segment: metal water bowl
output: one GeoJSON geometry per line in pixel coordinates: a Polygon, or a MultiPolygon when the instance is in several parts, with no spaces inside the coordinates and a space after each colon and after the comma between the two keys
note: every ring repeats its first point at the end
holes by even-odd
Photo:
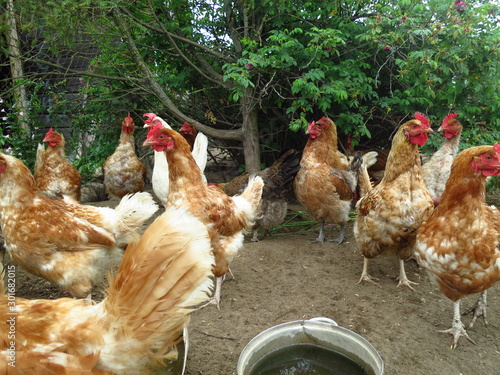
{"type": "Polygon", "coordinates": [[[308,344],[334,351],[354,361],[368,373],[375,375],[384,375],[384,364],[380,355],[368,341],[353,331],[338,326],[336,322],[327,318],[312,318],[314,319],[288,322],[270,328],[260,333],[249,342],[240,355],[237,366],[237,375],[249,375],[259,361],[263,360],[277,350],[295,345],[308,344]]]}

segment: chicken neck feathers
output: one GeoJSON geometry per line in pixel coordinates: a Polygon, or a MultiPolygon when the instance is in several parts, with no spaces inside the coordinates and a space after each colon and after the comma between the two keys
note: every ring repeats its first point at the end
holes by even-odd
{"type": "Polygon", "coordinates": [[[441,146],[422,167],[422,174],[426,185],[436,205],[440,202],[446,183],[450,175],[450,169],[453,161],[458,152],[460,143],[461,133],[451,138],[446,138],[441,146]]]}

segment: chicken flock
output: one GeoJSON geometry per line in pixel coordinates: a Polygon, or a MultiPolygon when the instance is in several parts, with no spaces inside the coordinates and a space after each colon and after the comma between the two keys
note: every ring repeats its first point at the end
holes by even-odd
{"type": "Polygon", "coordinates": [[[415,289],[405,273],[405,262],[413,258],[435,279],[442,293],[454,303],[453,326],[444,332],[452,335],[452,348],[463,335],[472,342],[460,318],[460,299],[466,295],[480,293],[469,328],[481,315],[486,319],[487,289],[500,279],[500,211],[485,203],[486,179],[500,173],[500,145],[471,147],[458,154],[462,125],[455,114],[447,115],[438,130],[446,137],[441,147],[422,166],[420,150],[433,132],[428,119],[420,112],[397,128],[379,180],[374,185],[369,170],[377,161],[377,152],[350,152],[346,155],[339,151],[336,124],[326,116],[310,123],[307,130],[308,140],[301,154],[293,149],[284,150],[272,165],[258,173],[245,173],[226,183],[208,183],[205,174],[208,151],[208,138],[187,121],[176,131],[156,113],[146,113],[144,123],[148,135],[142,145],[154,149],[154,164],[151,179],[153,195],[145,191],[146,169],[135,150],[134,121],[129,114],[124,118],[118,147],[103,163],[104,184],[110,198],[120,200],[114,209],[80,203],[81,177],[65,156],[63,135],[50,128],[38,150],[34,173],[15,157],[0,152],[0,223],[7,253],[20,267],[71,294],[72,298],[44,300],[11,299],[3,275],[0,279],[0,373],[34,373],[35,363],[38,373],[136,374],[167,366],[167,359],[175,358],[192,312],[210,304],[220,305],[222,283],[236,255],[244,246],[245,233],[253,231],[251,242],[257,242],[259,227],[267,233],[286,219],[288,197],[291,192],[312,218],[320,224],[318,237],[311,241],[325,245],[325,224],[339,224],[339,236],[334,241],[341,247],[350,213],[355,209],[354,238],[364,258],[360,281],[378,284],[368,272],[368,261],[380,255],[397,256],[400,265],[399,284],[415,289]],[[14,312],[16,316],[15,370],[9,367],[13,344],[9,336],[9,318],[14,312]],[[108,286],[105,299],[98,303],[92,302],[92,288],[107,276],[108,286]],[[159,209],[163,211],[140,235],[141,229],[159,209]]]}

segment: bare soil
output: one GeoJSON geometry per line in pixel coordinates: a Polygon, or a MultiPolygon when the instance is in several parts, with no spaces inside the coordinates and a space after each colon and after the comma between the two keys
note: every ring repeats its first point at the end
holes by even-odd
{"type": "MultiPolygon", "coordinates": [[[[436,285],[431,283],[426,272],[413,261],[406,262],[407,277],[418,283],[415,292],[404,286],[397,289],[398,259],[378,257],[370,262],[370,274],[380,279],[380,287],[369,283],[357,284],[361,272],[363,260],[354,240],[351,221],[347,230],[346,240],[343,244],[327,243],[323,245],[308,241],[316,236],[320,225],[286,227],[257,243],[250,243],[249,238],[231,266],[234,277],[228,276],[223,284],[220,311],[213,304],[193,313],[189,329],[190,342],[186,374],[191,375],[235,375],[239,354],[251,339],[265,329],[284,322],[319,317],[329,317],[339,324],[363,336],[377,349],[384,361],[386,375],[427,375],[431,374],[450,375],[497,374],[500,361],[500,293],[498,284],[491,288],[488,297],[488,326],[481,318],[469,332],[476,345],[461,337],[457,350],[450,349],[451,336],[436,332],[451,327],[453,313],[452,302],[442,295],[436,285]]],[[[17,271],[17,296],[28,298],[56,298],[68,295],[42,280],[27,274],[18,266],[17,271]]],[[[478,296],[463,298],[462,306],[463,312],[474,304],[478,296]]],[[[326,233],[331,239],[337,236],[339,227],[329,226],[326,233]]],[[[295,216],[303,208],[290,205],[290,216],[295,216]]],[[[97,290],[92,296],[98,301],[103,296],[97,290]]],[[[307,215],[301,214],[293,220],[308,220],[307,215]]],[[[115,202],[106,201],[97,204],[113,206],[115,202]]],[[[466,316],[462,320],[466,326],[472,317],[466,316]]]]}

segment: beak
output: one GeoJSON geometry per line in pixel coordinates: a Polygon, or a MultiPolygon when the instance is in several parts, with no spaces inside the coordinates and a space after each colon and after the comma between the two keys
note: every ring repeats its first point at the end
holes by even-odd
{"type": "Polygon", "coordinates": [[[424,131],[422,132],[427,133],[431,133],[435,132],[431,129],[433,128],[428,127],[430,128],[424,129],[424,131]]]}
{"type": "Polygon", "coordinates": [[[143,146],[150,146],[154,144],[150,141],[150,140],[146,139],[143,144],[143,146]]]}

